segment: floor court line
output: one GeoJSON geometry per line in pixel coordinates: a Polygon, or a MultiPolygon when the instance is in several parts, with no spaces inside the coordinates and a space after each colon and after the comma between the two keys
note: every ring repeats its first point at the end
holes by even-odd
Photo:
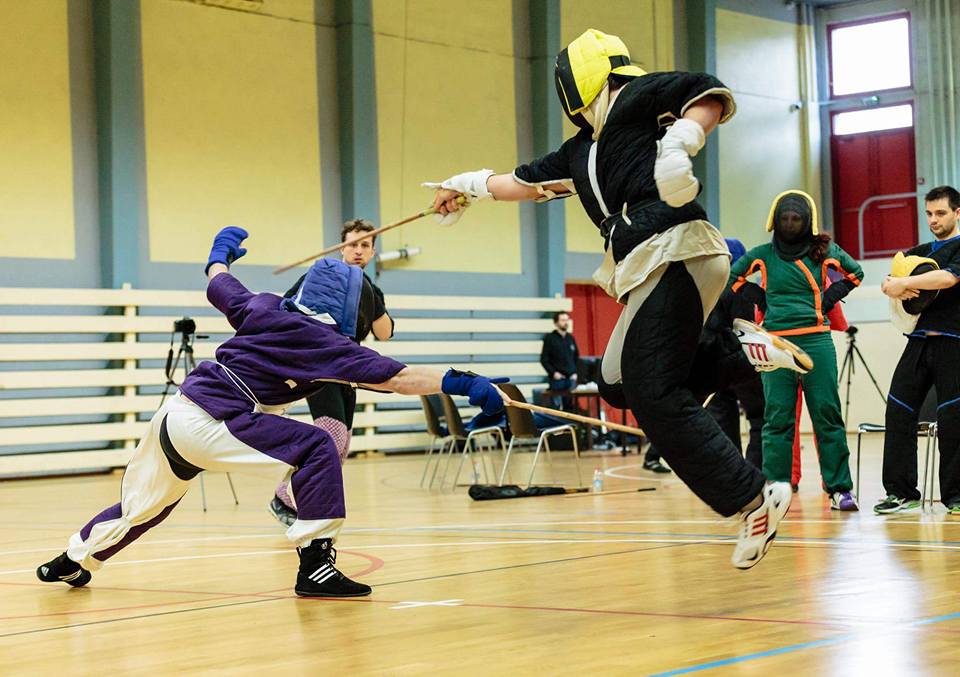
{"type": "MultiPolygon", "coordinates": [[[[832,627],[871,626],[870,622],[848,619],[836,621],[819,621],[800,619],[785,619],[699,614],[683,614],[659,612],[528,605],[491,604],[467,602],[459,606],[469,608],[491,608],[572,613],[653,617],[684,618],[692,620],[724,620],[737,622],[827,626],[832,627]]],[[[278,591],[263,591],[251,593],[193,593],[208,595],[225,595],[229,597],[263,597],[254,600],[157,613],[45,628],[0,635],[0,638],[128,620],[132,620],[172,614],[220,608],[286,599],[297,599],[293,594],[281,595],[271,594],[278,591]]],[[[805,643],[727,660],[727,662],[736,662],[841,641],[842,637],[805,643]]],[[[650,548],[622,551],[558,560],[551,560],[507,567],[530,566],[562,562],[578,559],[625,554],[650,548]]],[[[84,610],[88,613],[192,603],[210,600],[188,600],[114,609],[84,610]]],[[[320,600],[315,601],[347,601],[396,605],[400,600],[367,599],[320,600]]],[[[914,621],[911,625],[927,625],[960,616],[960,613],[946,616],[914,621]]],[[[680,669],[684,671],[664,674],[678,674],[717,667],[726,663],[716,663],[680,669]]],[[[489,569],[479,572],[461,572],[453,575],[469,575],[475,573],[486,573],[489,569]]],[[[362,553],[350,552],[354,554],[382,562],[379,558],[372,558],[362,553]]],[[[425,579],[411,579],[411,581],[398,581],[394,583],[414,582],[425,579]]],[[[61,615],[57,614],[45,614],[40,616],[61,615]]],[[[374,570],[379,567],[374,564],[374,570]]],[[[378,586],[391,585],[387,583],[378,586]]]]}
{"type": "MultiPolygon", "coordinates": [[[[591,525],[670,524],[685,525],[712,524],[729,526],[736,524],[735,518],[708,519],[604,520],[554,520],[468,524],[376,527],[346,527],[342,533],[352,534],[384,532],[425,531],[451,529],[470,529],[504,527],[556,525],[591,525]]],[[[943,519],[946,514],[938,514],[927,519],[903,519],[893,516],[877,519],[889,524],[913,524],[933,526],[960,526],[960,519],[943,519]]],[[[214,529],[263,529],[263,525],[176,524],[164,524],[160,529],[165,531],[182,529],[204,531],[214,529]]],[[[225,540],[249,538],[265,538],[275,534],[265,533],[257,534],[241,534],[234,536],[201,536],[189,539],[169,539],[161,542],[166,543],[177,543],[210,540],[225,540]]],[[[783,519],[782,524],[844,524],[851,520],[849,515],[846,519],[783,519]]],[[[41,549],[0,552],[0,556],[7,554],[15,554],[41,551],[41,549]]],[[[63,523],[69,528],[77,525],[63,523]]],[[[38,541],[43,540],[34,538],[30,541],[38,541]]],[[[63,543],[61,538],[56,544],[63,543]]],[[[43,526],[37,527],[46,530],[43,526]]],[[[282,531],[276,532],[282,535],[282,531]]]]}
{"type": "MultiPolygon", "coordinates": [[[[468,547],[511,545],[548,545],[634,543],[669,543],[727,545],[734,541],[733,535],[716,535],[707,537],[687,538],[663,538],[579,539],[524,539],[504,540],[383,544],[366,544],[361,546],[364,550],[377,549],[468,547]]],[[[857,541],[846,539],[833,539],[782,537],[776,543],[781,546],[801,547],[806,546],[850,547],[855,545],[888,548],[905,548],[941,550],[960,550],[960,545],[938,542],[857,541]]],[[[123,566],[161,562],[198,560],[248,556],[256,556],[282,554],[292,554],[292,549],[283,549],[181,556],[112,562],[108,566],[123,566]]],[[[36,568],[0,571],[0,576],[33,572],[36,568]]]]}
{"type": "MultiPolygon", "coordinates": [[[[345,528],[342,533],[346,535],[372,533],[390,533],[456,531],[477,531],[529,526],[641,525],[677,524],[682,525],[703,525],[712,524],[728,526],[734,524],[732,520],[716,519],[718,520],[603,520],[508,522],[473,525],[466,524],[387,527],[365,527],[345,528]]],[[[222,536],[204,536],[146,541],[142,545],[156,545],[212,542],[267,538],[284,538],[282,531],[263,533],[222,536]]],[[[59,541],[48,548],[39,548],[8,551],[0,551],[0,556],[49,552],[53,548],[62,547],[64,541],[59,541]]],[[[842,526],[846,521],[834,520],[793,520],[787,519],[781,523],[796,525],[834,523],[842,526]]],[[[960,526],[960,520],[947,522],[912,521],[897,521],[896,524],[915,524],[960,526]]],[[[926,541],[920,540],[906,541],[902,539],[890,542],[917,544],[939,544],[960,545],[960,541],[926,541]]],[[[558,532],[542,531],[546,533],[612,533],[629,534],[634,532],[575,532],[562,530],[558,532]]],[[[729,535],[715,534],[702,535],[696,533],[696,537],[711,538],[733,538],[729,535]]],[[[802,540],[802,537],[780,536],[784,540],[791,539],[802,540]]],[[[678,533],[677,536],[691,536],[691,534],[678,533]]],[[[655,535],[641,532],[636,535],[655,535]]]]}
{"type": "Polygon", "coordinates": [[[909,628],[926,626],[960,618],[960,611],[949,614],[897,624],[892,627],[888,625],[879,632],[875,629],[869,633],[861,632],[847,633],[836,637],[790,645],[768,650],[744,655],[653,674],[652,677],[671,677],[675,675],[688,674],[788,653],[827,646],[844,642],[866,639],[874,640],[879,636],[895,634],[909,628]]]}
{"type": "MultiPolygon", "coordinates": [[[[801,619],[775,619],[704,614],[684,614],[657,612],[512,604],[494,604],[465,602],[458,607],[534,611],[545,611],[571,613],[668,618],[680,618],[694,620],[723,620],[739,622],[826,626],[831,627],[846,627],[857,624],[847,620],[838,622],[822,621],[809,621],[801,619]]],[[[398,581],[391,584],[411,582],[461,575],[468,575],[512,568],[550,564],[582,559],[625,554],[652,548],[645,548],[557,560],[551,560],[478,571],[465,572],[408,581],[398,581]]],[[[185,609],[178,611],[119,618],[89,623],[74,624],[1,635],[0,638],[20,634],[78,627],[100,623],[139,619],[154,616],[232,606],[236,604],[229,604],[185,609]]],[[[34,616],[9,617],[13,619],[44,617],[74,613],[88,613],[129,610],[162,606],[184,604],[211,600],[189,600],[178,602],[170,602],[105,609],[60,612],[56,614],[42,614],[34,616]]],[[[247,603],[288,599],[297,599],[296,595],[271,595],[272,590],[256,593],[221,593],[229,597],[264,597],[247,603]]],[[[364,600],[332,600],[337,601],[355,601],[395,605],[400,600],[373,599],[364,600]]],[[[392,583],[386,583],[377,585],[378,589],[392,583]]],[[[201,594],[222,594],[218,593],[196,593],[201,594]]]]}

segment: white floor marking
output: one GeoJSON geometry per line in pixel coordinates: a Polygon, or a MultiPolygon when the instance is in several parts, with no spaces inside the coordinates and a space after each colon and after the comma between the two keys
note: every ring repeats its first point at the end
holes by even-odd
{"type": "Polygon", "coordinates": [[[429,606],[444,606],[448,607],[459,606],[465,601],[461,599],[453,599],[430,602],[422,602],[408,601],[402,602],[389,608],[393,609],[408,609],[429,606]]]}

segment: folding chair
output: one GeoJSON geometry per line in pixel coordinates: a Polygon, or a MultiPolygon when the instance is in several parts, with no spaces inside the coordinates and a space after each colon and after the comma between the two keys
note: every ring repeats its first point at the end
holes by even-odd
{"type": "MultiPolygon", "coordinates": [[[[199,475],[202,504],[202,508],[203,512],[207,512],[207,504],[204,479],[205,472],[201,472],[199,475]]],[[[236,506],[239,502],[231,476],[229,472],[225,473],[236,506]]]]}
{"type": "MultiPolygon", "coordinates": [[[[474,429],[468,432],[465,427],[456,404],[448,394],[440,394],[447,426],[452,440],[447,462],[440,480],[440,489],[444,484],[448,469],[453,457],[453,450],[462,446],[461,456],[456,475],[454,476],[451,490],[455,489],[468,453],[473,464],[474,447],[478,447],[480,454],[480,460],[483,470],[484,480],[489,483],[489,479],[485,457],[486,446],[477,444],[477,437],[489,436],[498,442],[500,449],[504,449],[506,445],[503,430],[498,426],[491,426],[474,429]]],[[[490,465],[495,476],[495,467],[491,457],[490,465]]],[[[474,466],[474,478],[478,478],[474,466]]]]}
{"type": "Polygon", "coordinates": [[[454,442],[453,436],[441,425],[438,409],[442,409],[442,403],[437,395],[420,396],[422,406],[426,421],[427,432],[431,436],[430,445],[426,451],[424,468],[419,487],[422,487],[428,472],[432,456],[438,442],[440,446],[437,454],[437,458],[428,488],[432,488],[444,451],[448,445],[454,442]]]}
{"type": "MultiPolygon", "coordinates": [[[[534,473],[541,449],[545,449],[552,476],[555,480],[549,440],[551,436],[570,434],[576,463],[578,486],[582,486],[582,477],[579,451],[575,427],[570,424],[559,425],[542,430],[537,429],[533,415],[529,410],[508,406],[506,410],[508,423],[512,436],[508,447],[499,479],[499,484],[503,485],[506,475],[509,461],[516,439],[538,439],[528,482],[528,487],[532,485],[534,473]]],[[[525,402],[523,395],[514,384],[506,383],[499,386],[511,399],[520,402],[525,402]]]]}
{"type": "MultiPolygon", "coordinates": [[[[918,438],[926,438],[923,484],[921,488],[921,506],[924,506],[927,499],[928,486],[931,505],[933,501],[936,466],[933,463],[933,472],[928,481],[928,474],[930,466],[935,459],[938,447],[937,440],[937,425],[936,418],[937,404],[935,388],[931,388],[919,410],[918,415],[920,419],[917,429],[918,438]]],[[[855,494],[859,496],[861,468],[861,443],[863,434],[886,433],[885,425],[870,423],[860,423],[858,427],[856,461],[856,471],[855,494]]]]}

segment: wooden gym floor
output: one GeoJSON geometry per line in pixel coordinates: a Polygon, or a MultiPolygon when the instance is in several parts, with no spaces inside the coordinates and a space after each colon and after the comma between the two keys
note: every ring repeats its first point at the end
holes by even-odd
{"type": "MultiPolygon", "coordinates": [[[[960,520],[938,512],[879,518],[868,509],[881,495],[879,439],[866,444],[863,513],[832,513],[819,489],[814,457],[805,457],[806,476],[772,551],[757,568],[744,573],[729,566],[734,525],[710,513],[678,480],[641,471],[637,457],[595,453],[585,460],[585,477],[597,464],[607,470],[605,490],[655,486],[654,492],[539,497],[475,503],[460,489],[454,494],[418,489],[422,460],[414,456],[349,461],[346,468],[348,523],[339,543],[339,567],[375,588],[371,598],[338,601],[298,599],[291,592],[298,558],[265,508],[273,487],[257,478],[235,477],[241,505],[234,507],[223,475],[206,477],[210,512],[203,513],[195,486],[170,518],[117,556],[83,589],[37,582],[34,567],[62,551],[70,533],[116,498],[119,475],[0,482],[0,674],[326,674],[678,674],[703,671],[713,674],[957,674],[960,655],[960,520]]],[[[557,454],[558,475],[572,479],[571,454],[557,454]]],[[[518,456],[518,472],[531,455],[518,456]]]]}

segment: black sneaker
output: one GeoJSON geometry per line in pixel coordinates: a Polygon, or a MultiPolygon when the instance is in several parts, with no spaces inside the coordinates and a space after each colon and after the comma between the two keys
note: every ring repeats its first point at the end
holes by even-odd
{"type": "Polygon", "coordinates": [[[81,587],[89,583],[92,578],[92,574],[77,563],[68,558],[65,552],[56,558],[38,567],[36,572],[38,579],[44,582],[64,582],[74,587],[81,587]]]}
{"type": "Polygon", "coordinates": [[[663,474],[672,472],[670,468],[662,464],[660,460],[652,460],[650,461],[645,461],[643,464],[643,469],[651,471],[655,473],[663,474]]]}
{"type": "Polygon", "coordinates": [[[890,493],[884,500],[876,504],[873,509],[876,514],[889,514],[899,512],[915,512],[921,508],[921,502],[918,500],[900,498],[890,493]]]}
{"type": "Polygon", "coordinates": [[[298,548],[300,562],[295,589],[296,595],[308,597],[356,597],[370,595],[372,590],[369,586],[353,581],[342,574],[334,565],[336,558],[336,552],[332,545],[332,539],[316,539],[308,547],[298,548]]]}
{"type": "Polygon", "coordinates": [[[291,526],[297,519],[297,513],[286,505],[282,501],[279,497],[275,495],[268,506],[268,511],[281,523],[287,526],[291,526]]]}

